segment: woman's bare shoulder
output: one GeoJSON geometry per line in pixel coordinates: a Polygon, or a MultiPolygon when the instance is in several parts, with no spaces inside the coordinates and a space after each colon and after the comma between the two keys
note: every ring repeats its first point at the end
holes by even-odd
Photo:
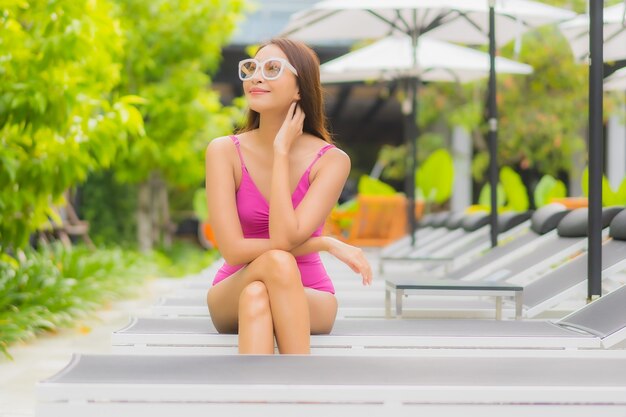
{"type": "MultiPolygon", "coordinates": [[[[350,157],[343,150],[336,146],[335,146],[325,151],[325,156],[320,162],[319,166],[338,165],[343,167],[349,170],[351,165],[350,157]]],[[[311,147],[317,152],[328,145],[330,144],[322,139],[313,135],[307,134],[307,140],[311,141],[311,147]]]]}
{"type": "Polygon", "coordinates": [[[228,136],[221,136],[223,137],[218,137],[210,141],[206,149],[206,156],[214,155],[218,155],[222,156],[227,155],[232,151],[232,139],[228,136]]]}

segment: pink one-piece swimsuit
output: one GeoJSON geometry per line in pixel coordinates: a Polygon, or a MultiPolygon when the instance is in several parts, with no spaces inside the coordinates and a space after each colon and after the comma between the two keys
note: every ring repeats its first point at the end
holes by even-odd
{"type": "MultiPolygon", "coordinates": [[[[269,204],[254,183],[245,165],[240,148],[238,137],[231,136],[240,158],[242,169],[242,175],[240,184],[236,194],[236,202],[238,214],[242,229],[245,238],[269,239],[269,204]]],[[[331,280],[326,271],[318,253],[309,254],[295,257],[300,273],[303,286],[318,290],[335,293],[334,287],[331,280]]],[[[315,163],[326,151],[335,146],[330,144],[320,149],[315,158],[301,177],[292,196],[292,201],[294,209],[298,206],[303,199],[310,185],[309,180],[309,175],[312,167],[315,163]]],[[[224,262],[213,280],[213,285],[227,278],[247,264],[235,265],[230,265],[224,262]]],[[[322,234],[323,223],[312,233],[311,237],[316,237],[322,234]]]]}

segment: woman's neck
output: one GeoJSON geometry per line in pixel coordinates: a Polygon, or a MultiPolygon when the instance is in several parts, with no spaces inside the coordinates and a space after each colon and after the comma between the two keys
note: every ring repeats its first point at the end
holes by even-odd
{"type": "Polygon", "coordinates": [[[284,112],[269,112],[259,115],[259,127],[257,130],[257,137],[261,146],[269,150],[273,150],[273,145],[275,138],[285,119],[286,115],[286,111],[284,112]]]}

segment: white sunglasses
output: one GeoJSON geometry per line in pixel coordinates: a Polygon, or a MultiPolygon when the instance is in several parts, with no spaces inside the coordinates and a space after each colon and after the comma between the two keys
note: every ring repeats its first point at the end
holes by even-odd
{"type": "Polygon", "coordinates": [[[260,66],[263,78],[267,80],[276,80],[281,76],[285,67],[289,69],[294,75],[298,76],[297,70],[284,58],[277,57],[275,58],[269,58],[261,62],[253,58],[240,61],[238,67],[238,72],[240,80],[245,81],[251,79],[256,73],[260,66]]]}

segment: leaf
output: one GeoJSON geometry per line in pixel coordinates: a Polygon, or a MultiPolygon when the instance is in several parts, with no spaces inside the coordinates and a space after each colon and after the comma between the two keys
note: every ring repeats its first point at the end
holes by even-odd
{"type": "Polygon", "coordinates": [[[554,199],[563,198],[567,197],[567,190],[565,185],[561,180],[557,180],[555,184],[551,190],[548,197],[548,202],[552,201],[554,199]]]}
{"type": "Polygon", "coordinates": [[[451,197],[454,180],[454,165],[452,157],[446,149],[438,149],[430,155],[421,166],[416,173],[416,184],[423,193],[425,200],[442,204],[451,197]]]}
{"type": "MultiPolygon", "coordinates": [[[[602,177],[602,203],[603,207],[619,205],[624,205],[624,199],[621,198],[622,194],[620,193],[625,192],[622,187],[626,188],[623,182],[620,186],[617,192],[612,189],[608,180],[604,174],[602,177]]],[[[583,172],[581,180],[581,184],[583,191],[584,196],[588,198],[589,194],[588,192],[589,174],[588,168],[587,166],[583,172]]]]}
{"type": "Polygon", "coordinates": [[[550,175],[544,175],[537,184],[533,193],[535,205],[536,209],[542,207],[548,204],[551,191],[556,186],[557,180],[550,175]]]}
{"type": "Polygon", "coordinates": [[[534,195],[535,207],[538,208],[542,207],[550,203],[554,199],[559,198],[563,198],[567,196],[567,192],[565,184],[561,181],[556,179],[550,175],[544,175],[537,184],[534,191],[534,195]]]}
{"type": "Polygon", "coordinates": [[[500,172],[500,180],[503,186],[507,201],[512,210],[522,212],[528,210],[529,202],[527,190],[521,179],[520,175],[511,168],[504,166],[500,172]]]}
{"type": "MultiPolygon", "coordinates": [[[[486,183],[480,191],[478,205],[484,207],[485,209],[490,211],[491,205],[490,188],[490,184],[486,183]]],[[[504,188],[501,183],[498,183],[497,192],[497,207],[503,207],[505,203],[506,197],[505,193],[504,188]]]]}
{"type": "Polygon", "coordinates": [[[393,187],[377,179],[371,177],[367,175],[362,175],[359,180],[358,187],[358,193],[364,195],[395,195],[396,191],[393,187]]]}
{"type": "Polygon", "coordinates": [[[618,201],[617,194],[613,190],[607,178],[603,174],[602,179],[602,205],[605,207],[618,205],[618,201]]]}
{"type": "Polygon", "coordinates": [[[134,104],[132,105],[139,104],[148,104],[149,102],[147,99],[136,95],[126,95],[118,99],[122,102],[128,104],[134,104]]]}
{"type": "Polygon", "coordinates": [[[337,205],[336,210],[340,212],[346,213],[347,212],[356,212],[358,209],[358,201],[355,197],[351,199],[346,201],[341,204],[337,205]]]}

